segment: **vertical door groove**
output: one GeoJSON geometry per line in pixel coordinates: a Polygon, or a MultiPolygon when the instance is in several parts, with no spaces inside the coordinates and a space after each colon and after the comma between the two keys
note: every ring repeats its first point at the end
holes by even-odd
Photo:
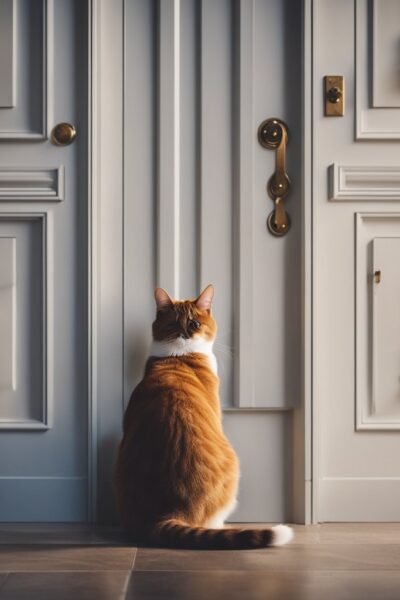
{"type": "Polygon", "coordinates": [[[237,407],[254,406],[253,347],[253,329],[254,325],[253,296],[254,265],[253,248],[253,154],[254,150],[253,103],[253,26],[254,4],[253,0],[238,0],[235,13],[235,29],[236,61],[235,70],[236,76],[234,97],[236,101],[234,116],[233,129],[238,134],[234,142],[235,156],[234,154],[236,179],[234,188],[235,192],[234,203],[235,234],[234,255],[234,302],[236,358],[234,372],[234,402],[237,407]]]}
{"type": "Polygon", "coordinates": [[[159,23],[159,39],[158,100],[158,254],[158,284],[166,288],[173,297],[179,297],[180,202],[180,187],[179,183],[180,167],[180,124],[179,120],[180,102],[180,0],[160,0],[158,13],[159,23]]]}

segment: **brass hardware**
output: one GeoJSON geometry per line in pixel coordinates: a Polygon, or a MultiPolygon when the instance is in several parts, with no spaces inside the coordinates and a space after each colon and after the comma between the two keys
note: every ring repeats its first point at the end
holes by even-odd
{"type": "Polygon", "coordinates": [[[284,235],[289,231],[291,223],[289,215],[286,212],[284,206],[284,198],[288,195],[290,188],[290,181],[286,171],[286,147],[288,140],[288,129],[286,124],[280,119],[272,118],[262,122],[258,130],[258,138],[259,142],[264,148],[271,149],[276,149],[276,165],[275,172],[270,178],[267,184],[267,190],[275,205],[274,209],[267,218],[267,228],[272,235],[279,237],[284,235]]]}
{"type": "Polygon", "coordinates": [[[344,111],[345,95],[344,80],[343,76],[324,76],[325,116],[344,116],[344,111]]]}
{"type": "Polygon", "coordinates": [[[382,271],[378,270],[374,272],[374,281],[377,285],[378,284],[381,282],[381,272],[382,271]]]}
{"type": "Polygon", "coordinates": [[[75,140],[76,136],[76,130],[74,126],[68,123],[65,122],[57,124],[52,131],[51,138],[52,142],[57,145],[62,146],[69,145],[75,140]]]}
{"type": "Polygon", "coordinates": [[[327,92],[327,98],[328,102],[333,103],[337,103],[341,100],[342,94],[341,90],[337,87],[331,87],[327,92]]]}

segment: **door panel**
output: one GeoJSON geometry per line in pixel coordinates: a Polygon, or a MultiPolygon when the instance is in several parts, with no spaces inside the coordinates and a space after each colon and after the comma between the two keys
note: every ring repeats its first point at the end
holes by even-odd
{"type": "Polygon", "coordinates": [[[0,68],[10,89],[0,108],[0,302],[1,306],[0,341],[2,362],[0,382],[0,521],[83,521],[87,519],[87,426],[87,257],[86,253],[87,233],[87,6],[79,1],[57,2],[48,1],[2,0],[0,11],[8,20],[1,25],[13,32],[1,41],[9,50],[2,57],[0,68]],[[73,145],[57,147],[50,140],[50,131],[60,120],[74,123],[79,134],[73,145]]]}
{"type": "Polygon", "coordinates": [[[240,456],[243,474],[240,507],[234,518],[244,520],[279,520],[291,517],[292,411],[300,405],[301,268],[300,236],[301,228],[301,98],[292,91],[301,89],[301,3],[261,0],[165,1],[127,0],[125,6],[125,151],[124,256],[125,405],[141,376],[149,347],[154,312],[153,290],[156,285],[164,286],[173,297],[194,297],[203,285],[215,283],[215,314],[219,327],[216,349],[218,359],[225,427],[240,456]],[[266,218],[274,206],[266,191],[266,184],[275,169],[275,152],[261,147],[257,140],[258,126],[267,117],[280,117],[289,125],[288,171],[293,186],[286,204],[293,226],[286,237],[275,238],[266,230],[266,218]]]}
{"type": "Polygon", "coordinates": [[[316,519],[322,521],[396,521],[400,519],[399,417],[398,326],[398,244],[400,209],[398,145],[400,110],[394,97],[400,98],[399,80],[388,77],[398,59],[398,45],[392,41],[399,26],[394,16],[399,3],[357,0],[353,2],[323,0],[314,4],[314,330],[314,440],[316,484],[315,491],[316,519]],[[345,77],[346,97],[344,117],[325,117],[322,78],[331,73],[345,77]],[[388,37],[381,35],[386,22],[388,37]]]}

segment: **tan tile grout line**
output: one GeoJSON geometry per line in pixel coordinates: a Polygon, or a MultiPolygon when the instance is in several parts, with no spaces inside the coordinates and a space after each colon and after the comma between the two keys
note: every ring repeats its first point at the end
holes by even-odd
{"type": "MultiPolygon", "coordinates": [[[[0,574],[6,575],[5,581],[9,575],[15,574],[19,574],[23,573],[31,575],[35,574],[39,574],[46,573],[44,574],[55,573],[53,574],[62,573],[124,573],[126,574],[131,572],[131,569],[126,568],[124,569],[60,569],[48,570],[44,569],[30,570],[23,569],[21,570],[11,570],[7,572],[0,572],[0,574]]],[[[0,586],[0,592],[2,587],[0,586]]]]}
{"type": "Polygon", "coordinates": [[[129,570],[133,571],[134,569],[134,567],[138,550],[139,549],[135,548],[133,550],[133,557],[131,567],[131,569],[129,570]]]}
{"type": "MultiPolygon", "coordinates": [[[[188,569],[184,570],[174,569],[155,569],[151,570],[137,569],[133,571],[128,569],[106,570],[76,570],[42,570],[33,571],[21,570],[14,570],[2,573],[5,576],[3,582],[0,586],[0,592],[10,575],[17,574],[25,574],[30,575],[41,574],[80,573],[122,573],[126,574],[139,573],[224,573],[228,574],[233,572],[238,573],[254,574],[255,573],[269,575],[278,573],[293,574],[305,573],[303,569],[279,569],[269,570],[253,569],[249,570],[243,569],[208,569],[188,569]]],[[[392,573],[396,574],[400,577],[400,571],[397,569],[353,569],[342,569],[338,570],[326,568],[327,569],[312,569],[305,571],[308,573],[321,574],[326,573],[335,574],[354,573],[361,574],[366,572],[371,573],[383,573],[387,574],[392,573]]]]}

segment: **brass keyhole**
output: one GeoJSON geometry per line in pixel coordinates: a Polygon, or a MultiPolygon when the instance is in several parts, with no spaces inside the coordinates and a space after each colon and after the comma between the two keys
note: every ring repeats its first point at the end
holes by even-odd
{"type": "Polygon", "coordinates": [[[62,122],[55,126],[53,130],[52,129],[51,139],[54,144],[61,146],[69,145],[75,140],[77,132],[74,126],[70,123],[62,122]]]}
{"type": "Polygon", "coordinates": [[[330,103],[334,104],[340,102],[341,96],[342,98],[342,93],[340,89],[337,87],[333,87],[328,90],[327,94],[327,99],[330,103]]]}

